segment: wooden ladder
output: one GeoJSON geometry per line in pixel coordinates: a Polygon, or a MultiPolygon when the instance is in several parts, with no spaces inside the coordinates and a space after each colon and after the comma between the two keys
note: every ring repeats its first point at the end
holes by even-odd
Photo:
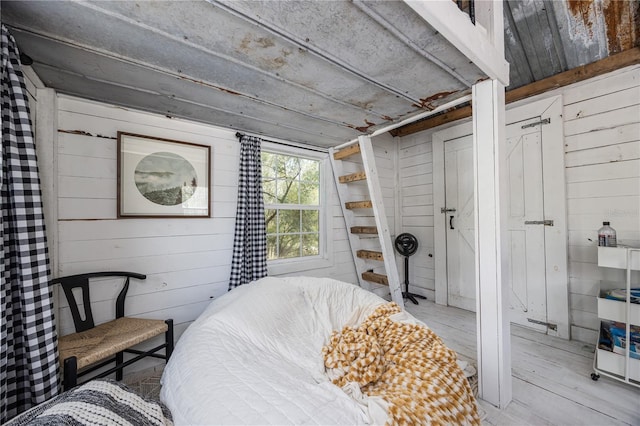
{"type": "Polygon", "coordinates": [[[375,163],[371,137],[361,135],[356,143],[338,149],[332,147],[329,152],[343,215],[347,226],[351,248],[360,286],[382,296],[383,286],[388,286],[392,301],[404,308],[402,292],[392,243],[383,202],[382,192],[375,163]]]}

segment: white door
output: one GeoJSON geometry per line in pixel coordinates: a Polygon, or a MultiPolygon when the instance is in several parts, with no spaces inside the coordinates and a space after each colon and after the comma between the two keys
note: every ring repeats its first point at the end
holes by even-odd
{"type": "Polygon", "coordinates": [[[449,305],[476,312],[475,277],[475,250],[473,164],[472,135],[467,135],[462,137],[446,141],[444,145],[445,177],[445,202],[446,210],[440,219],[445,221],[447,248],[447,273],[448,289],[447,296],[449,305]]]}
{"type": "MultiPolygon", "coordinates": [[[[525,223],[542,221],[544,216],[542,173],[541,136],[540,126],[526,127],[527,122],[540,121],[540,117],[534,117],[529,120],[507,126],[506,154],[507,176],[509,189],[507,227],[509,246],[510,275],[508,280],[511,290],[510,296],[511,322],[546,331],[546,327],[529,320],[546,322],[546,285],[545,280],[544,225],[525,223]]],[[[445,212],[441,214],[446,230],[448,305],[476,312],[474,198],[472,134],[460,137],[444,141],[445,203],[445,212]]]]}
{"type": "Polygon", "coordinates": [[[507,279],[511,288],[510,297],[511,321],[518,324],[534,328],[540,331],[546,331],[547,327],[540,324],[547,322],[546,298],[544,210],[541,125],[527,126],[533,122],[539,122],[541,117],[534,117],[526,121],[508,125],[506,131],[506,170],[508,185],[507,216],[507,234],[509,262],[509,275],[507,279]]]}
{"type": "MultiPolygon", "coordinates": [[[[547,198],[545,191],[556,192],[556,187],[563,186],[558,192],[564,199],[563,162],[549,166],[553,173],[543,167],[543,162],[553,162],[543,152],[543,124],[539,124],[550,112],[548,102],[542,110],[531,107],[524,107],[512,114],[513,118],[507,127],[505,156],[501,174],[507,181],[508,192],[506,214],[502,219],[506,224],[508,247],[503,251],[509,264],[509,274],[511,321],[541,331],[547,331],[548,313],[547,303],[553,304],[554,322],[568,314],[568,304],[555,295],[562,295],[558,274],[563,272],[558,241],[566,240],[566,231],[545,226],[545,199],[550,198],[558,202],[557,194],[547,198]],[[552,291],[548,295],[547,283],[551,275],[552,291]],[[550,249],[545,239],[554,240],[550,249]],[[548,301],[550,297],[559,299],[559,303],[548,301]]],[[[471,125],[463,124],[434,134],[433,142],[434,160],[434,233],[436,252],[436,302],[474,311],[476,295],[473,206],[473,167],[471,125]],[[447,256],[438,256],[443,251],[447,256]]],[[[557,332],[554,323],[550,333],[568,337],[568,319],[562,323],[563,330],[557,332]]],[[[556,214],[556,224],[564,228],[564,220],[556,214]]],[[[559,209],[555,201],[550,209],[555,214],[559,209]]],[[[555,121],[562,111],[556,107],[555,121]]],[[[550,140],[562,150],[562,144],[550,140]]],[[[562,129],[559,119],[556,129],[562,129]]],[[[563,287],[566,293],[566,280],[563,287]]]]}

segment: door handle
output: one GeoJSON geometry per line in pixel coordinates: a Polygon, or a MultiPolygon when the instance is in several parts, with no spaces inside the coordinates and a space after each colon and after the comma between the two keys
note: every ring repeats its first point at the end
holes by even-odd
{"type": "Polygon", "coordinates": [[[550,226],[554,226],[554,221],[552,220],[542,220],[540,221],[525,221],[524,224],[527,225],[539,225],[550,226]]]}
{"type": "Polygon", "coordinates": [[[454,217],[455,216],[451,215],[449,221],[449,225],[451,230],[454,230],[453,221],[454,217]]]}
{"type": "Polygon", "coordinates": [[[442,207],[441,209],[441,213],[454,212],[456,212],[456,209],[454,208],[450,208],[442,207]]]}

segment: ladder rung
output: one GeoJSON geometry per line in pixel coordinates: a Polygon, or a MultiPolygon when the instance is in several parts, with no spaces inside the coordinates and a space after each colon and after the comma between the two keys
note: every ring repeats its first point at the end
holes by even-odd
{"type": "Polygon", "coordinates": [[[364,180],[366,179],[366,172],[362,171],[343,176],[339,176],[339,182],[341,183],[345,183],[364,180]]]}
{"type": "Polygon", "coordinates": [[[382,261],[384,260],[382,252],[367,250],[357,250],[357,255],[359,258],[375,260],[382,261]]]}
{"type": "Polygon", "coordinates": [[[367,271],[362,273],[362,278],[367,281],[389,286],[388,285],[388,279],[386,275],[376,273],[369,271],[367,271]]]}
{"type": "Polygon", "coordinates": [[[348,209],[368,208],[372,208],[373,206],[371,201],[369,200],[365,200],[367,201],[347,202],[345,204],[345,208],[348,209]]]}
{"type": "Polygon", "coordinates": [[[375,226],[354,226],[352,227],[351,228],[351,233],[354,234],[378,234],[377,227],[375,226]]]}
{"type": "Polygon", "coordinates": [[[336,160],[340,160],[356,154],[360,153],[360,148],[359,144],[355,144],[334,153],[334,159],[336,160]]]}

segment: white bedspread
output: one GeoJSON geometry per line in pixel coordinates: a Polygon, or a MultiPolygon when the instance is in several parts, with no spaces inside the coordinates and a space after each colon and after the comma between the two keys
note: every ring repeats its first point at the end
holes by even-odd
{"type": "Polygon", "coordinates": [[[371,413],[330,382],[325,374],[321,350],[333,330],[338,330],[347,324],[359,324],[378,306],[387,301],[356,286],[327,278],[287,277],[283,278],[267,278],[237,288],[212,303],[181,337],[163,375],[161,398],[171,411],[177,425],[224,424],[350,424],[368,424],[371,413]]]}

